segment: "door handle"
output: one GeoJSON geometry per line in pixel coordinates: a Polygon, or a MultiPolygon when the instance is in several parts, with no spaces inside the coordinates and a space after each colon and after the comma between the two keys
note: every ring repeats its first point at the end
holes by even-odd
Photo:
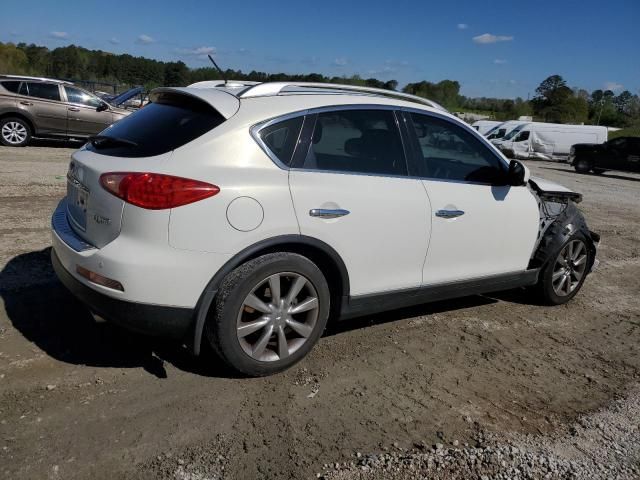
{"type": "Polygon", "coordinates": [[[79,112],[80,110],[80,108],[76,107],[69,107],[68,110],[74,112],[79,112]]]}
{"type": "Polygon", "coordinates": [[[464,214],[465,212],[461,210],[438,210],[435,214],[437,217],[450,219],[448,218],[455,218],[460,216],[464,214]]]}
{"type": "Polygon", "coordinates": [[[33,102],[25,101],[20,101],[20,104],[27,106],[32,106],[33,104],[33,102]]]}
{"type": "Polygon", "coordinates": [[[344,209],[311,209],[308,214],[313,217],[317,217],[327,219],[338,218],[349,214],[350,212],[344,209]]]}

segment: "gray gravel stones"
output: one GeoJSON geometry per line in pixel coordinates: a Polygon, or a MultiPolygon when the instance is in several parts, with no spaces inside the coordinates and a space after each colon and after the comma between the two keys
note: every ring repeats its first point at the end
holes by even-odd
{"type": "Polygon", "coordinates": [[[480,434],[477,446],[445,446],[439,442],[429,449],[421,448],[406,451],[364,455],[353,461],[334,465],[320,474],[320,478],[331,480],[348,480],[383,479],[395,480],[426,479],[528,480],[539,479],[616,479],[623,480],[640,479],[640,386],[635,386],[624,399],[616,401],[604,410],[579,418],[574,424],[551,435],[511,435],[507,437],[489,433],[480,434]]]}

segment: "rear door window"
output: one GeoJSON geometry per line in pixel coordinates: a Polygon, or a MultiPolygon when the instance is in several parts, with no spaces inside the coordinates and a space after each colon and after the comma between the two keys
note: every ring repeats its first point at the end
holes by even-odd
{"type": "Polygon", "coordinates": [[[14,93],[18,93],[20,85],[20,81],[2,81],[4,82],[0,82],[4,88],[10,92],[14,93]]]}
{"type": "Polygon", "coordinates": [[[28,82],[28,92],[29,96],[49,100],[61,101],[59,87],[57,84],[42,83],[28,82]]]}
{"type": "Polygon", "coordinates": [[[160,155],[176,149],[199,137],[224,122],[224,117],[216,110],[207,103],[183,94],[167,93],[162,93],[151,103],[101,132],[100,138],[89,143],[88,149],[104,155],[127,157],[144,157],[160,155]]]}
{"type": "Polygon", "coordinates": [[[270,151],[279,161],[288,166],[290,165],[302,126],[304,117],[300,116],[294,118],[275,123],[260,130],[259,135],[262,141],[270,151]]]}
{"type": "Polygon", "coordinates": [[[319,113],[316,121],[311,143],[302,168],[309,169],[350,173],[359,173],[379,175],[407,175],[407,168],[400,136],[393,111],[389,110],[343,110],[319,113]]]}

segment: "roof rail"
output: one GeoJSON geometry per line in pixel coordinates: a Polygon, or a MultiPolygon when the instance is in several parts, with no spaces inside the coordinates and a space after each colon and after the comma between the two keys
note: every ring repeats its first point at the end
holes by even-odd
{"type": "Polygon", "coordinates": [[[43,77],[39,77],[20,75],[16,75],[0,74],[0,78],[18,79],[27,80],[46,81],[64,84],[73,85],[73,83],[68,81],[62,80],[43,77]]]}
{"type": "Polygon", "coordinates": [[[421,104],[444,111],[448,111],[443,107],[435,102],[425,98],[405,93],[371,87],[326,83],[304,82],[267,82],[254,85],[241,92],[239,97],[246,98],[278,95],[282,93],[318,93],[318,90],[326,90],[332,93],[344,93],[349,92],[375,95],[404,100],[421,104]]]}
{"type": "Polygon", "coordinates": [[[219,87],[234,88],[238,88],[254,86],[261,82],[250,81],[236,80],[229,80],[225,82],[225,80],[207,80],[198,82],[188,85],[188,87],[193,88],[214,88],[219,87]]]}

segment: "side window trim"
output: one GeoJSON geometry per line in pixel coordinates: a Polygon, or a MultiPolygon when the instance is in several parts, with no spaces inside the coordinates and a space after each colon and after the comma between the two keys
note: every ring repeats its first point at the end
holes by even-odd
{"type": "Polygon", "coordinates": [[[461,125],[452,121],[447,117],[436,112],[432,112],[408,107],[402,107],[401,109],[409,141],[412,145],[410,163],[411,164],[410,175],[416,178],[432,181],[490,186],[490,183],[450,179],[443,179],[420,174],[420,170],[419,166],[423,159],[417,148],[419,142],[416,134],[415,129],[411,128],[412,122],[410,114],[413,113],[435,118],[446,122],[459,128],[465,129],[478,140],[479,144],[495,158],[505,173],[508,171],[508,165],[503,158],[483,142],[482,137],[476,130],[466,125],[461,125]]]}

